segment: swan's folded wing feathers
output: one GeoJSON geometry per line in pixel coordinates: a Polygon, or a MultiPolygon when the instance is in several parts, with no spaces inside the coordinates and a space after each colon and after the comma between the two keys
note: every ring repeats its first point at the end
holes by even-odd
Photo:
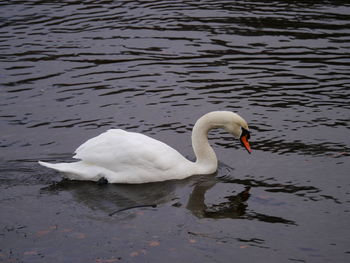
{"type": "Polygon", "coordinates": [[[125,159],[126,161],[132,157],[132,152],[135,147],[137,143],[134,138],[133,133],[128,132],[118,129],[112,129],[95,137],[90,139],[78,147],[73,158],[83,160],[83,161],[95,164],[109,164],[118,160],[118,164],[125,159]]]}
{"type": "Polygon", "coordinates": [[[143,167],[147,167],[150,172],[152,169],[165,170],[171,169],[177,162],[174,160],[183,159],[182,155],[172,148],[161,142],[140,133],[127,132],[119,129],[111,129],[104,133],[87,141],[76,150],[74,158],[90,163],[103,166],[114,171],[122,171],[131,167],[135,167],[135,169],[143,167]]]}
{"type": "Polygon", "coordinates": [[[119,146],[122,141],[121,138],[125,132],[125,131],[117,129],[111,129],[95,137],[90,139],[81,145],[76,149],[75,154],[73,158],[82,160],[88,162],[94,163],[98,163],[102,161],[104,162],[108,162],[112,161],[115,157],[111,154],[114,152],[114,148],[119,146]]]}

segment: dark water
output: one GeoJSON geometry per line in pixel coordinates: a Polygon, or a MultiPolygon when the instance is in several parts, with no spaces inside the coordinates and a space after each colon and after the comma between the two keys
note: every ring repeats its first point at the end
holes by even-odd
{"type": "Polygon", "coordinates": [[[350,179],[350,116],[350,4],[346,1],[64,1],[0,1],[0,123],[1,127],[0,142],[0,262],[165,262],[276,262],[349,262],[350,179]],[[228,135],[218,131],[211,133],[211,140],[221,162],[217,176],[197,176],[181,181],[132,186],[118,185],[99,186],[91,183],[61,181],[61,175],[37,165],[36,160],[67,161],[76,147],[89,138],[113,127],[141,132],[166,142],[193,160],[190,138],[191,127],[199,116],[213,110],[231,110],[239,113],[250,123],[253,154],[249,155],[228,135]],[[107,214],[120,209],[157,203],[157,208],[140,207],[122,211],[112,216],[107,214]]]}

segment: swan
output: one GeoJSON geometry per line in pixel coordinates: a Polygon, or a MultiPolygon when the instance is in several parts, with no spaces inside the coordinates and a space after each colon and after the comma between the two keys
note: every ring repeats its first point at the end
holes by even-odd
{"type": "Polygon", "coordinates": [[[183,179],[193,175],[212,174],[217,170],[218,162],[215,152],[208,142],[208,131],[215,128],[222,128],[239,140],[248,152],[252,153],[249,142],[250,134],[247,123],[242,117],[235,113],[228,111],[214,111],[206,114],[199,118],[195,124],[192,131],[192,146],[197,160],[194,162],[188,160],[176,150],[164,143],[142,134],[118,129],[110,129],[103,133],[87,141],[77,148],[73,157],[80,161],[69,163],[57,163],[55,164],[39,161],[40,165],[50,168],[63,173],[66,178],[73,180],[86,180],[93,181],[106,180],[110,183],[117,183],[136,184],[178,179],[183,179]]]}

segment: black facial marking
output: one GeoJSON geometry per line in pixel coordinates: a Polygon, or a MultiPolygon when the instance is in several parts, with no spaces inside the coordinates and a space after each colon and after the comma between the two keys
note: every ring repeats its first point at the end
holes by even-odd
{"type": "Polygon", "coordinates": [[[242,126],[241,130],[242,129],[241,137],[240,138],[244,137],[245,135],[248,141],[250,138],[250,132],[244,128],[242,126]]]}

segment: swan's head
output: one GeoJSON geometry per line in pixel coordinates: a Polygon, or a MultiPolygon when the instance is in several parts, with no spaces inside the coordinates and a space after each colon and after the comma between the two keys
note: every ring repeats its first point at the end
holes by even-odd
{"type": "Polygon", "coordinates": [[[221,128],[225,129],[228,133],[232,134],[235,138],[240,140],[241,143],[250,154],[251,150],[249,142],[250,134],[248,125],[246,121],[242,117],[235,113],[228,111],[214,111],[209,113],[208,113],[201,117],[197,122],[194,127],[194,132],[192,135],[193,139],[196,139],[196,135],[201,131],[208,133],[209,130],[215,128],[221,128]]]}
{"type": "Polygon", "coordinates": [[[239,115],[232,112],[224,112],[226,116],[224,121],[223,124],[224,129],[231,134],[237,139],[239,139],[241,143],[250,154],[251,150],[249,142],[250,136],[249,128],[247,122],[240,116],[239,115]]]}

